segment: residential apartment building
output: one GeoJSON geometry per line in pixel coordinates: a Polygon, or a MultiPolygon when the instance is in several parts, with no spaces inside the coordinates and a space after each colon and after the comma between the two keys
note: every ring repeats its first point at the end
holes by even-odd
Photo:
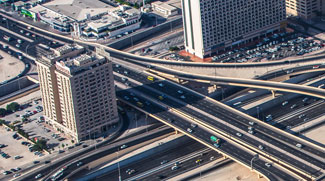
{"type": "Polygon", "coordinates": [[[182,10],[184,26],[184,41],[186,51],[199,57],[202,58],[213,55],[213,54],[225,49],[231,47],[246,43],[266,34],[275,32],[286,26],[286,17],[285,0],[234,0],[230,1],[224,0],[220,1],[210,0],[182,0],[182,10]]]}
{"type": "Polygon", "coordinates": [[[56,49],[51,49],[37,59],[38,71],[44,75],[40,77],[40,82],[45,115],[50,125],[68,134],[78,141],[92,135],[106,131],[109,126],[118,122],[118,116],[112,70],[112,64],[109,60],[109,55],[102,50],[100,54],[88,51],[78,45],[65,45],[56,49]],[[56,112],[59,116],[55,117],[51,116],[51,112],[56,112]],[[50,71],[43,71],[44,66],[50,67],[50,71]],[[51,79],[53,86],[50,86],[48,79],[51,79]],[[51,108],[45,105],[53,105],[51,108]]]}
{"type": "Polygon", "coordinates": [[[298,16],[305,19],[309,19],[313,17],[318,14],[319,15],[324,15],[325,11],[325,0],[286,0],[286,6],[287,14],[291,15],[298,16]]]}

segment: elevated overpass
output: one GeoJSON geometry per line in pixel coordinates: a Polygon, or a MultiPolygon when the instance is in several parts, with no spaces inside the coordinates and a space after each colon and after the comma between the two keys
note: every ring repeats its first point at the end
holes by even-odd
{"type": "Polygon", "coordinates": [[[187,72],[199,73],[207,75],[221,75],[240,77],[251,78],[255,75],[259,75],[264,74],[270,71],[275,69],[294,68],[298,65],[300,66],[312,63],[325,63],[325,55],[320,55],[297,58],[290,60],[279,61],[251,63],[205,63],[191,62],[169,61],[164,60],[155,58],[140,56],[118,50],[97,43],[84,41],[65,36],[44,30],[42,29],[13,18],[3,13],[9,20],[14,21],[24,27],[33,27],[33,31],[42,34],[49,36],[64,42],[73,43],[73,42],[82,44],[89,47],[99,47],[103,48],[110,53],[112,57],[123,59],[131,59],[150,64],[154,64],[163,66],[167,67],[171,69],[179,70],[187,72]],[[254,71],[245,71],[245,69],[249,69],[254,67],[254,71]],[[246,73],[239,73],[244,72],[246,73]]]}
{"type": "MultiPolygon", "coordinates": [[[[140,60],[144,58],[147,59],[147,57],[135,56],[137,55],[130,54],[109,48],[110,47],[105,47],[105,46],[94,43],[85,42],[77,40],[75,40],[75,41],[85,45],[100,47],[104,48],[106,51],[110,52],[113,57],[124,58],[129,58],[133,59],[137,61],[143,62],[145,60],[140,60]]],[[[67,38],[66,37],[54,34],[50,35],[52,36],[59,37],[62,39],[67,39],[65,40],[71,41],[71,39],[67,38]]],[[[237,119],[245,119],[246,122],[247,118],[247,115],[245,115],[241,113],[242,114],[236,115],[240,118],[237,119]]],[[[292,135],[286,135],[284,132],[283,135],[284,135],[286,140],[288,140],[292,139],[292,135]]],[[[248,64],[233,64],[230,66],[235,67],[239,65],[248,66],[250,66],[248,64]]],[[[300,167],[299,171],[303,171],[299,173],[305,174],[307,172],[311,172],[309,171],[304,172],[300,167]]],[[[219,107],[219,111],[225,111],[227,110],[221,107],[223,106],[219,107]]],[[[149,63],[149,60],[154,61],[156,60],[149,58],[150,59],[145,61],[145,62],[149,63]]],[[[312,90],[314,94],[317,94],[320,93],[315,90],[312,90]]],[[[38,31],[46,32],[48,34],[50,33],[43,30],[37,29],[39,30],[38,31]]],[[[250,68],[257,66],[258,64],[254,64],[256,65],[251,65],[250,68]]],[[[210,64],[212,67],[216,65],[214,64],[210,64]]],[[[294,167],[289,167],[292,169],[297,169],[294,167]]],[[[288,163],[286,163],[286,166],[291,165],[288,163]]],[[[307,90],[303,89],[301,91],[303,92],[307,90]]],[[[31,25],[25,24],[25,26],[29,26],[31,25]]],[[[286,62],[282,62],[282,64],[288,63],[286,62]]],[[[265,65],[264,65],[260,64],[260,66],[267,66],[265,65]]],[[[206,76],[210,79],[212,77],[206,76]]],[[[262,124],[264,123],[260,122],[258,123],[264,125],[262,124]]],[[[236,112],[235,110],[231,110],[231,111],[236,112]]],[[[303,166],[307,168],[309,166],[303,166]]],[[[282,86],[283,89],[287,87],[283,87],[282,86]]],[[[303,140],[299,140],[302,142],[303,142],[303,140]]],[[[212,80],[207,80],[210,81],[214,81],[212,80]]],[[[150,63],[154,63],[156,62],[152,62],[150,63]]],[[[262,84],[262,86],[266,86],[264,85],[262,84]]],[[[231,152],[234,150],[230,150],[231,152]]],[[[275,85],[272,86],[275,87],[275,85]]],[[[278,87],[278,88],[282,88],[280,87],[278,87]]],[[[309,144],[307,143],[306,143],[307,145],[309,144]]],[[[182,63],[184,62],[179,62],[182,63]]],[[[312,172],[311,175],[313,174],[312,172]]]]}
{"type": "MultiPolygon", "coordinates": [[[[216,105],[206,100],[204,101],[199,98],[194,96],[194,93],[190,94],[186,91],[186,97],[190,97],[185,102],[187,106],[178,104],[175,95],[177,96],[177,90],[185,90],[178,85],[174,85],[180,88],[172,88],[169,86],[165,88],[159,88],[161,86],[155,85],[151,85],[150,80],[143,84],[158,89],[158,92],[164,90],[162,93],[156,93],[156,91],[142,88],[137,85],[132,85],[133,81],[128,83],[136,90],[140,92],[144,95],[156,99],[159,95],[164,94],[168,96],[159,103],[161,104],[167,104],[170,110],[176,111],[191,120],[195,122],[203,127],[233,139],[238,139],[236,135],[236,131],[244,131],[236,128],[230,128],[234,125],[243,124],[244,120],[253,120],[258,121],[258,125],[261,125],[260,131],[264,132],[264,130],[273,129],[277,129],[265,123],[251,118],[249,118],[242,113],[237,113],[238,111],[222,107],[222,105],[216,105]],[[216,120],[211,117],[211,115],[217,116],[216,120]],[[173,94],[171,98],[167,97],[171,94],[173,94]]],[[[299,158],[295,158],[301,161],[284,161],[294,155],[292,155],[290,156],[283,152],[281,154],[275,153],[278,152],[274,150],[266,154],[271,158],[276,158],[277,161],[282,160],[281,163],[287,166],[297,162],[300,164],[293,166],[289,166],[292,170],[304,170],[303,172],[310,169],[304,166],[304,169],[298,168],[305,164],[299,158]]],[[[280,140],[282,141],[287,140],[289,144],[298,143],[292,139],[299,139],[292,135],[281,130],[271,133],[262,133],[266,134],[281,136],[280,140]]],[[[134,79],[140,82],[146,80],[146,76],[133,72],[129,69],[122,69],[118,72],[125,72],[121,70],[125,70],[129,71],[127,76],[129,80],[134,79]]],[[[257,152],[256,148],[260,143],[259,139],[254,141],[250,140],[236,142],[242,144],[251,149],[257,152]]],[[[270,148],[276,148],[271,145],[277,145],[280,143],[264,143],[262,144],[271,146],[270,148]]],[[[298,142],[302,143],[307,146],[305,148],[309,147],[309,142],[299,140],[298,142]]],[[[316,170],[309,172],[312,175],[316,174],[319,175],[317,168],[316,170]]],[[[297,151],[297,150],[290,148],[290,154],[297,151]]],[[[315,161],[320,163],[321,168],[325,168],[321,161],[315,161]]],[[[247,129],[247,127],[243,125],[240,129],[247,129]]],[[[320,156],[323,157],[323,152],[320,151],[320,156]]],[[[286,147],[279,146],[280,150],[286,147]]],[[[310,160],[310,158],[302,158],[305,160],[310,160]]],[[[131,98],[126,98],[132,101],[132,95],[131,98]]],[[[243,132],[243,135],[247,135],[246,132],[243,132]]],[[[295,155],[300,155],[299,151],[295,155]]],[[[270,138],[265,138],[263,139],[267,140],[270,138]]],[[[320,147],[321,151],[324,148],[320,147]]],[[[304,154],[300,157],[305,157],[304,154]]],[[[304,174],[304,173],[299,171],[299,173],[304,174]]],[[[141,94],[136,96],[142,96],[141,94]]],[[[321,159],[317,156],[318,159],[321,159]]]]}
{"type": "Polygon", "coordinates": [[[128,101],[123,98],[129,95],[128,90],[121,90],[117,92],[117,96],[120,100],[137,109],[173,128],[177,131],[182,133],[186,135],[223,155],[232,159],[244,166],[257,172],[259,175],[264,177],[268,180],[298,180],[299,176],[296,175],[290,171],[284,169],[275,163],[273,167],[269,168],[265,167],[265,163],[271,161],[262,156],[251,165],[251,161],[254,157],[255,153],[248,149],[235,143],[231,140],[224,136],[217,133],[211,132],[203,128],[199,127],[192,133],[187,132],[187,128],[191,126],[192,121],[188,119],[182,115],[180,115],[164,106],[162,106],[158,103],[137,94],[137,95],[141,102],[149,101],[152,104],[149,106],[141,107],[137,106],[136,102],[132,99],[128,101]],[[210,135],[215,135],[218,137],[223,139],[223,143],[217,149],[209,139],[210,135]],[[171,118],[174,122],[170,123],[171,118]]]}
{"type": "MultiPolygon", "coordinates": [[[[319,88],[302,85],[293,84],[289,83],[278,82],[259,80],[250,79],[236,78],[229,77],[211,76],[202,75],[169,69],[165,67],[160,66],[152,66],[148,67],[148,71],[158,75],[162,75],[166,76],[166,74],[172,76],[170,77],[186,80],[192,80],[199,81],[212,84],[221,84],[244,87],[255,88],[270,90],[273,94],[277,91],[280,91],[300,94],[312,96],[321,98],[325,100],[325,90],[319,88]]],[[[135,60],[129,60],[124,58],[122,59],[128,62],[132,62],[140,66],[147,66],[147,64],[142,63],[135,60]]]]}
{"type": "Polygon", "coordinates": [[[254,88],[265,89],[270,90],[274,94],[275,91],[280,91],[293,93],[307,95],[320,98],[325,99],[325,90],[320,88],[313,87],[302,85],[288,83],[278,82],[259,80],[250,79],[236,78],[227,77],[213,76],[208,76],[188,73],[174,70],[170,70],[166,68],[162,67],[155,66],[155,67],[148,70],[159,75],[161,71],[166,74],[169,74],[178,79],[193,80],[199,81],[212,84],[221,84],[235,86],[254,88]]]}

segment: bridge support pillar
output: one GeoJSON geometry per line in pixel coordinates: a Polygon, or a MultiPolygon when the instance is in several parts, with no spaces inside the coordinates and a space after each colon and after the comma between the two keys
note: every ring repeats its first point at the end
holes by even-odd
{"type": "Polygon", "coordinates": [[[264,177],[260,174],[258,174],[258,178],[262,178],[264,177]]]}
{"type": "Polygon", "coordinates": [[[175,129],[175,134],[178,134],[179,132],[179,131],[175,129]]]}
{"type": "Polygon", "coordinates": [[[276,93],[275,90],[271,90],[272,96],[274,99],[276,97],[275,94],[276,93]]]}
{"type": "Polygon", "coordinates": [[[225,155],[222,156],[224,157],[222,158],[227,159],[227,156],[225,155]]]}

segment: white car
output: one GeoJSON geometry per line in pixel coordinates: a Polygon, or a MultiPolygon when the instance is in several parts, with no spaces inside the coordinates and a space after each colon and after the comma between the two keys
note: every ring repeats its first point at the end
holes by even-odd
{"type": "Polygon", "coordinates": [[[42,177],[42,176],[41,172],[40,174],[37,175],[36,174],[35,179],[38,179],[42,177]]]}
{"type": "Polygon", "coordinates": [[[302,144],[298,143],[297,142],[296,147],[301,148],[302,148],[302,144]]]}
{"type": "Polygon", "coordinates": [[[249,122],[250,125],[254,125],[256,123],[252,121],[249,122]]]}
{"type": "Polygon", "coordinates": [[[119,148],[123,149],[127,148],[127,145],[123,145],[119,148]]]}
{"type": "Polygon", "coordinates": [[[192,129],[188,128],[187,127],[187,131],[190,133],[194,132],[193,131],[192,129]]]}
{"type": "Polygon", "coordinates": [[[196,128],[197,126],[197,124],[192,123],[191,126],[192,128],[196,128]]]}
{"type": "Polygon", "coordinates": [[[265,148],[261,145],[260,145],[257,147],[261,150],[263,150],[265,148]]]}
{"type": "Polygon", "coordinates": [[[238,132],[235,134],[240,137],[242,136],[242,134],[238,132]]]}
{"type": "Polygon", "coordinates": [[[269,168],[273,165],[270,163],[265,163],[265,166],[269,168]]]}

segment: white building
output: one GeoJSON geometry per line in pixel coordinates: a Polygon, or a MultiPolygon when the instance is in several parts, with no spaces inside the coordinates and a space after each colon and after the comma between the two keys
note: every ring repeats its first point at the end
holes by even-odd
{"type": "Polygon", "coordinates": [[[186,51],[199,57],[202,58],[213,55],[219,51],[251,41],[265,35],[265,34],[275,32],[286,26],[286,19],[285,0],[244,0],[221,1],[207,0],[182,0],[182,5],[184,28],[184,35],[186,51]]]}
{"type": "Polygon", "coordinates": [[[120,34],[127,32],[130,32],[140,28],[141,20],[141,13],[140,11],[130,7],[126,6],[118,6],[120,7],[109,9],[108,14],[103,16],[99,19],[91,22],[86,25],[88,26],[84,28],[83,34],[87,36],[91,36],[100,37],[107,36],[113,37],[120,34]]]}
{"type": "Polygon", "coordinates": [[[160,14],[165,15],[163,16],[168,17],[173,16],[178,14],[178,8],[174,7],[175,6],[170,5],[166,2],[157,1],[152,3],[151,2],[152,9],[160,14]]]}
{"type": "Polygon", "coordinates": [[[134,30],[140,28],[141,18],[141,12],[138,10],[130,7],[124,6],[114,7],[104,3],[98,0],[56,0],[31,8],[30,12],[31,11],[37,13],[40,20],[41,21],[60,31],[66,32],[75,31],[74,35],[82,35],[99,37],[109,35],[114,36],[118,34],[134,30]]]}

